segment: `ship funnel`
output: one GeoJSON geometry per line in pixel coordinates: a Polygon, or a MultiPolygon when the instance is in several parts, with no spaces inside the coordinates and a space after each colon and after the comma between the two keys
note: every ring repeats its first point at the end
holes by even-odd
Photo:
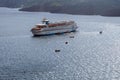
{"type": "Polygon", "coordinates": [[[49,20],[48,20],[45,18],[43,18],[42,23],[48,25],[49,24],[49,20]]]}

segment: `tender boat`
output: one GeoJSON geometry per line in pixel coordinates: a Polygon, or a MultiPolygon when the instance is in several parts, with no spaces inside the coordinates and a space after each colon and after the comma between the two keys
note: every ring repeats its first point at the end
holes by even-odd
{"type": "Polygon", "coordinates": [[[44,35],[57,34],[64,33],[76,31],[77,27],[78,28],[75,22],[73,21],[63,21],[59,22],[51,23],[46,19],[43,19],[42,22],[42,24],[36,24],[35,27],[31,29],[31,31],[35,37],[36,36],[44,35]]]}

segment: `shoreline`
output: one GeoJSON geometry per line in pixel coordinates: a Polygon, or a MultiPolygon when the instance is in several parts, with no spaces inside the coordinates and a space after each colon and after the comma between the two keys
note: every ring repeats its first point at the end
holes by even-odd
{"type": "Polygon", "coordinates": [[[75,13],[69,12],[71,13],[67,12],[58,12],[46,11],[38,10],[40,11],[36,10],[32,11],[34,10],[22,10],[22,8],[18,8],[6,7],[0,7],[1,8],[12,9],[22,12],[46,12],[56,14],[62,14],[75,15],[80,15],[93,16],[97,16],[110,17],[120,17],[120,16],[112,15],[113,16],[109,15],[105,15],[95,14],[85,14],[75,13]]]}

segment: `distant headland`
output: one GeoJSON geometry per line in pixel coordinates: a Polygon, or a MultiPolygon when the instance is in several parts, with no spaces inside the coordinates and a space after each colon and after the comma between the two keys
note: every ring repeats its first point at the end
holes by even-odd
{"type": "Polygon", "coordinates": [[[7,7],[16,8],[20,7],[20,9],[18,10],[22,11],[37,12],[44,12],[59,13],[77,14],[80,15],[95,15],[110,16],[120,16],[120,4],[119,6],[120,0],[43,0],[45,1],[41,0],[16,0],[18,1],[14,0],[10,0],[12,1],[6,0],[0,0],[0,7],[7,7]]]}

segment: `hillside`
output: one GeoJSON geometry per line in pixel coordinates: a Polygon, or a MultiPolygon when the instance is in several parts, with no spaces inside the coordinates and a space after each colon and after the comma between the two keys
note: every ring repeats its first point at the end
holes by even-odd
{"type": "Polygon", "coordinates": [[[90,15],[98,15],[113,16],[120,16],[120,4],[119,6],[120,0],[0,0],[0,6],[11,7],[21,7],[21,6],[23,7],[19,10],[22,11],[38,12],[41,11],[45,12],[58,13],[64,13],[75,14],[90,15]]]}

